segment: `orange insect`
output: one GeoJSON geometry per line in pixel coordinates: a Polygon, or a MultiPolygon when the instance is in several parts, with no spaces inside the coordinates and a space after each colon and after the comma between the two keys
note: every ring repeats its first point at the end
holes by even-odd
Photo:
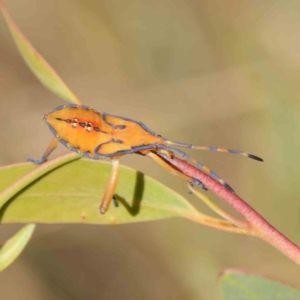
{"type": "MultiPolygon", "coordinates": [[[[105,159],[110,158],[113,166],[111,175],[106,188],[100,207],[100,212],[104,214],[108,209],[114,194],[117,185],[119,170],[119,158],[124,155],[134,153],[145,155],[149,155],[154,158],[156,154],[164,153],[171,157],[178,157],[190,161],[195,164],[228,189],[234,193],[230,186],[226,183],[217,175],[204,165],[180,150],[172,146],[176,146],[202,150],[207,150],[239,154],[259,161],[263,161],[260,157],[240,151],[214,147],[198,146],[170,141],[160,135],[156,134],[142,123],[127,118],[111,115],[104,112],[99,112],[84,105],[67,104],[59,106],[43,117],[45,121],[56,138],[50,145],[40,160],[27,159],[36,164],[40,164],[47,160],[47,158],[56,147],[59,141],[69,149],[83,156],[93,159],[105,159]]],[[[190,178],[184,174],[172,169],[172,166],[166,166],[166,164],[160,164],[176,175],[185,179],[190,178]]],[[[194,181],[204,189],[206,189],[198,180],[194,181]]]]}

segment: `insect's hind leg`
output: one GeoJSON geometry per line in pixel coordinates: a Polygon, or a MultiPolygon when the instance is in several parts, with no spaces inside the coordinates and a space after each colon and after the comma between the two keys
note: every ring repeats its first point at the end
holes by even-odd
{"type": "Polygon", "coordinates": [[[162,154],[153,152],[148,152],[146,155],[150,157],[156,162],[164,168],[173,175],[180,178],[185,180],[193,184],[195,184],[197,185],[204,190],[207,191],[207,188],[198,180],[186,175],[180,171],[175,169],[175,167],[168,163],[164,160],[164,156],[162,154]]]}
{"type": "Polygon", "coordinates": [[[163,149],[174,153],[185,159],[190,161],[209,174],[210,176],[216,180],[234,194],[235,194],[234,190],[222,179],[215,173],[211,171],[208,167],[199,162],[195,159],[191,157],[182,151],[176,148],[170,147],[166,145],[160,144],[155,144],[155,146],[159,149],[163,149]]]}
{"type": "Polygon", "coordinates": [[[50,144],[45,152],[41,158],[37,160],[31,159],[33,158],[28,158],[27,161],[29,162],[33,162],[35,164],[40,164],[44,163],[47,159],[48,157],[57,146],[59,141],[58,140],[57,138],[53,138],[50,144]]]}
{"type": "Polygon", "coordinates": [[[204,190],[205,191],[209,190],[206,188],[206,187],[200,180],[193,178],[193,182],[192,183],[198,186],[204,190]]]}

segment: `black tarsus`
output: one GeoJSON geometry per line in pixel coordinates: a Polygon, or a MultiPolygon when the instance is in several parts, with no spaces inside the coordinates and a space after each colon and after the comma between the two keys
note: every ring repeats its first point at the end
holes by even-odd
{"type": "Polygon", "coordinates": [[[200,187],[205,191],[209,190],[208,189],[201,181],[195,178],[193,178],[193,182],[190,184],[194,184],[200,187]]]}
{"type": "Polygon", "coordinates": [[[232,194],[235,194],[235,192],[228,184],[224,182],[223,186],[224,185],[232,194]]]}

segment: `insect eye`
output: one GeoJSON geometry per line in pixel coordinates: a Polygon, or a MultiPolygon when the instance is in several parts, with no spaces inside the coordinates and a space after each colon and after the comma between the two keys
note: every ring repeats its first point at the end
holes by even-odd
{"type": "Polygon", "coordinates": [[[86,126],[86,131],[89,132],[91,131],[92,127],[92,123],[88,122],[86,126]]]}
{"type": "Polygon", "coordinates": [[[78,121],[75,117],[72,121],[72,127],[75,128],[76,128],[76,127],[78,123],[78,121]]]}

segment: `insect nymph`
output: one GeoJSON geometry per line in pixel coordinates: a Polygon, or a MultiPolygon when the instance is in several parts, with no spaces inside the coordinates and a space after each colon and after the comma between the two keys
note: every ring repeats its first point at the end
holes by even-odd
{"type": "MultiPolygon", "coordinates": [[[[108,209],[114,194],[117,185],[119,169],[119,158],[124,155],[134,153],[145,155],[149,153],[153,153],[157,154],[162,153],[181,158],[185,160],[190,161],[203,170],[228,189],[233,192],[229,185],[207,167],[174,146],[182,147],[201,150],[207,150],[239,154],[259,161],[263,161],[259,157],[240,151],[214,147],[198,146],[171,141],[155,133],[142,123],[134,120],[105,113],[106,112],[99,112],[84,105],[79,105],[70,104],[60,106],[44,116],[43,118],[56,138],[64,145],[72,151],[76,152],[81,155],[93,159],[111,159],[113,166],[112,172],[105,191],[100,207],[100,212],[105,213],[108,209]]],[[[48,148],[40,160],[27,159],[39,165],[44,162],[57,145],[56,140],[48,148]]]]}

